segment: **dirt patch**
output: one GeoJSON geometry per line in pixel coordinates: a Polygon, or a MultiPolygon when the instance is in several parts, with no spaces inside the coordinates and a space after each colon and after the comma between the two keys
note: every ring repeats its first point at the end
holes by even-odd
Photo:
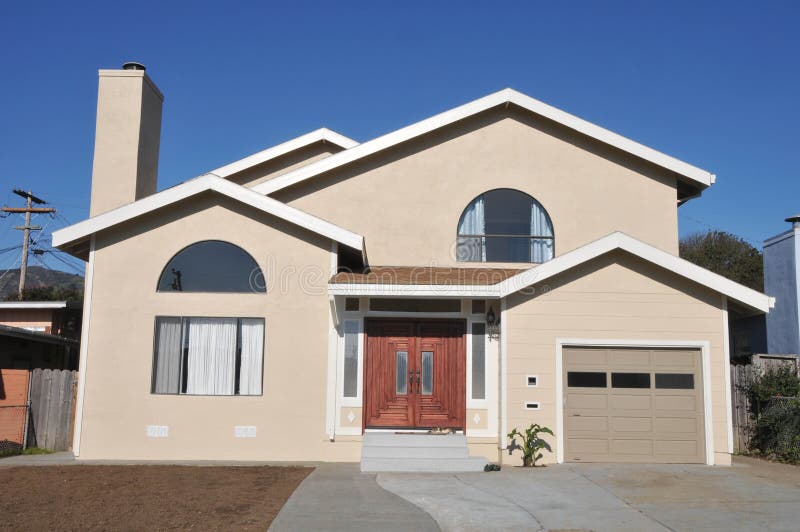
{"type": "Polygon", "coordinates": [[[0,530],[167,530],[171,529],[228,530],[266,529],[302,480],[311,472],[313,468],[260,466],[254,467],[132,466],[69,466],[65,467],[17,467],[0,469],[0,485],[3,493],[0,497],[0,530]]]}

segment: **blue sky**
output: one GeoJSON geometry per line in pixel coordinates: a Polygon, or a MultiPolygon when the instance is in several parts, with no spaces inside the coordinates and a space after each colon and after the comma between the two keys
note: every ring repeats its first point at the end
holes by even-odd
{"type": "MultiPolygon", "coordinates": [[[[800,211],[800,60],[800,4],[796,2],[395,2],[161,2],[6,2],[0,15],[0,202],[18,205],[11,187],[27,187],[56,206],[64,218],[38,220],[50,231],[86,217],[88,211],[98,68],[117,68],[126,60],[141,61],[165,95],[159,185],[161,189],[323,125],[363,141],[508,86],[717,174],[717,185],[679,210],[681,234],[716,227],[739,235],[758,246],[764,238],[789,228],[782,218],[800,211]]],[[[11,229],[19,219],[0,219],[0,250],[20,243],[20,233],[11,229]]],[[[15,264],[19,254],[14,250],[0,254],[0,271],[15,264]]],[[[68,268],[53,257],[44,258],[53,267],[68,268]]]]}

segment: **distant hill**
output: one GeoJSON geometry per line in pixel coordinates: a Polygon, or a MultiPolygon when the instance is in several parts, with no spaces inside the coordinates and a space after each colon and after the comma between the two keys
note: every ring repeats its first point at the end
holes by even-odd
{"type": "MultiPolygon", "coordinates": [[[[26,282],[26,289],[48,288],[52,287],[61,291],[83,291],[84,280],[82,276],[76,274],[54,270],[47,269],[39,266],[29,266],[27,269],[26,282]]],[[[17,293],[19,282],[19,269],[13,269],[6,272],[0,270],[0,300],[5,300],[11,295],[17,293]]]]}

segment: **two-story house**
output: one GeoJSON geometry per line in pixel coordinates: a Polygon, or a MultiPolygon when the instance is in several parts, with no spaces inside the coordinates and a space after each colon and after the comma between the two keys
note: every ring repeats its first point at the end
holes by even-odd
{"type": "Polygon", "coordinates": [[[507,454],[507,432],[536,422],[554,429],[548,461],[731,463],[732,446],[728,330],[728,309],[754,314],[769,312],[770,298],[678,258],[678,207],[714,184],[714,175],[507,88],[362,144],[323,128],[158,192],[156,185],[162,95],[139,64],[118,70],[101,70],[90,218],[53,234],[54,245],[88,262],[79,392],[74,449],[79,458],[296,460],[359,461],[368,442],[396,445],[380,435],[425,433],[434,428],[459,434],[446,442],[462,441],[473,457],[518,464],[519,454],[507,454]]]}

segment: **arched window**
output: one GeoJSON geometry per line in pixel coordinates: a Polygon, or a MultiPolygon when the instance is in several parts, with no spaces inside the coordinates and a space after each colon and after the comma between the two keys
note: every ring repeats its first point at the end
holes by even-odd
{"type": "Polygon", "coordinates": [[[520,191],[511,189],[495,189],[482,194],[473,200],[463,212],[459,221],[457,243],[457,260],[469,262],[518,262],[541,263],[552,259],[554,254],[554,240],[552,223],[546,211],[533,197],[520,191]]]}
{"type": "Polygon", "coordinates": [[[240,293],[257,292],[264,293],[266,289],[262,271],[252,256],[238,246],[223,241],[209,240],[189,245],[177,253],[167,264],[160,276],[157,289],[160,292],[229,292],[240,293]]]}

